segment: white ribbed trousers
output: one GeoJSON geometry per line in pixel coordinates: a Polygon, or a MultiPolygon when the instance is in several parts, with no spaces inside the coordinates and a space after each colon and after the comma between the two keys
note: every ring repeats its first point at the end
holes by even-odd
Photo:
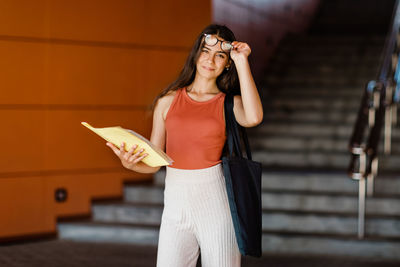
{"type": "Polygon", "coordinates": [[[235,235],[227,197],[224,178],[221,163],[210,168],[194,170],[186,170],[167,167],[164,196],[164,208],[160,230],[157,258],[157,267],[195,267],[200,250],[202,267],[239,267],[242,262],[235,235]]]}

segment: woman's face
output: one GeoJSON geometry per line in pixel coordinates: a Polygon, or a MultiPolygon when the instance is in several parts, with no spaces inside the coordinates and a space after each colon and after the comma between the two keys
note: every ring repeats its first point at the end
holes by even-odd
{"type": "MultiPolygon", "coordinates": [[[[220,46],[221,42],[218,42],[215,46],[210,46],[204,43],[204,45],[201,50],[199,57],[196,64],[197,69],[197,73],[204,77],[211,78],[216,78],[222,73],[224,69],[227,65],[229,60],[228,52],[224,52],[220,46]]],[[[220,40],[225,40],[220,37],[216,36],[220,40]]]]}

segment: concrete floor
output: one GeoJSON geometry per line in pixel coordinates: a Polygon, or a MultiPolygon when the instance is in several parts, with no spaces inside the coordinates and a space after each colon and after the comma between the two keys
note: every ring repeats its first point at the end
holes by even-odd
{"type": "MultiPolygon", "coordinates": [[[[0,245],[0,266],[3,267],[56,267],[60,266],[76,267],[80,266],[89,267],[124,266],[137,267],[146,267],[155,266],[156,262],[156,247],[149,247],[121,244],[87,243],[80,243],[68,241],[53,240],[45,241],[22,243],[6,244],[0,245]]],[[[300,267],[304,266],[311,267],[373,267],[389,267],[400,266],[400,262],[392,262],[370,261],[359,259],[331,257],[290,256],[288,255],[264,255],[261,259],[257,259],[244,257],[242,260],[242,267],[268,266],[269,267],[300,267]]]]}

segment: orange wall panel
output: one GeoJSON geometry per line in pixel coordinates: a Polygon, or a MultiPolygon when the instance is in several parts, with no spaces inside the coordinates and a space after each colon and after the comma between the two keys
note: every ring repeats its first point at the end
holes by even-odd
{"type": "Polygon", "coordinates": [[[200,3],[180,0],[167,1],[123,0],[89,0],[85,1],[71,0],[2,0],[0,4],[0,77],[1,81],[0,116],[2,127],[0,134],[4,152],[0,157],[0,239],[18,236],[52,232],[56,230],[55,223],[58,217],[90,214],[90,201],[96,198],[121,197],[123,182],[149,179],[151,175],[135,173],[124,169],[119,160],[105,144],[104,140],[80,125],[80,121],[87,121],[96,127],[121,126],[135,130],[145,136],[150,136],[152,114],[148,107],[158,93],[176,78],[197,35],[211,20],[211,1],[204,1],[200,3]],[[65,188],[68,192],[67,201],[61,203],[55,202],[54,196],[56,188],[65,188]]]}
{"type": "Polygon", "coordinates": [[[65,39],[122,43],[149,44],[160,46],[178,46],[190,47],[197,33],[203,28],[205,24],[211,21],[211,1],[195,2],[190,2],[183,0],[166,1],[158,0],[154,1],[140,0],[68,0],[33,1],[27,0],[1,0],[0,9],[4,15],[0,16],[0,35],[65,39]]]}
{"type": "Polygon", "coordinates": [[[0,139],[2,142],[2,152],[0,163],[0,177],[8,173],[26,172],[33,171],[38,171],[44,169],[44,150],[45,138],[44,134],[45,124],[45,116],[44,111],[36,110],[37,111],[17,110],[0,110],[0,118],[2,129],[0,132],[0,139]]]}
{"type": "MultiPolygon", "coordinates": [[[[211,2],[208,1],[201,4],[183,0],[165,1],[159,0],[155,1],[139,0],[134,1],[130,0],[92,0],[82,1],[78,0],[66,1],[63,0],[59,1],[52,1],[49,8],[49,24],[51,25],[50,32],[51,37],[81,40],[89,40],[137,43],[138,44],[153,44],[159,46],[190,46],[194,36],[193,27],[197,27],[207,21],[211,21],[210,8],[211,2]],[[187,23],[186,19],[190,19],[191,23],[187,23]],[[198,16],[191,16],[194,14],[198,14],[198,16]],[[189,33],[191,39],[187,38],[189,33]]],[[[196,29],[200,30],[201,26],[196,29]]]]}
{"type": "Polygon", "coordinates": [[[45,133],[46,139],[44,155],[44,167],[46,170],[69,169],[90,169],[113,168],[123,168],[120,162],[110,149],[105,145],[106,141],[80,124],[81,121],[86,121],[96,127],[120,126],[134,130],[149,138],[148,120],[145,120],[145,111],[135,111],[129,110],[125,111],[103,110],[82,111],[66,110],[58,110],[47,113],[48,122],[45,133]]]}
{"type": "Polygon", "coordinates": [[[51,58],[49,64],[49,86],[47,95],[49,103],[64,104],[98,104],[113,105],[117,104],[126,105],[137,105],[144,106],[152,102],[153,98],[170,82],[172,77],[177,75],[186,57],[187,51],[182,51],[127,49],[59,45],[51,47],[51,58]]]}
{"type": "Polygon", "coordinates": [[[2,89],[5,93],[0,100],[0,104],[50,104],[127,105],[145,106],[152,102],[153,98],[178,74],[183,65],[189,50],[177,51],[173,50],[125,49],[83,46],[61,45],[38,43],[0,42],[0,68],[4,70],[0,75],[2,79],[2,89]]]}
{"type": "Polygon", "coordinates": [[[14,235],[29,234],[40,232],[50,232],[49,228],[53,224],[52,217],[46,216],[45,195],[45,186],[43,178],[39,177],[31,177],[27,178],[0,178],[1,185],[0,188],[0,236],[5,237],[14,235]]]}
{"type": "Polygon", "coordinates": [[[0,104],[22,104],[43,103],[47,76],[46,69],[46,58],[47,60],[46,46],[40,43],[13,42],[0,40],[0,65],[1,91],[0,104]]]}
{"type": "Polygon", "coordinates": [[[149,112],[142,110],[52,110],[2,110],[0,113],[3,129],[0,133],[0,138],[3,143],[3,151],[7,151],[7,159],[0,161],[0,177],[12,173],[14,177],[19,172],[33,172],[55,170],[80,169],[100,169],[122,167],[120,163],[109,148],[105,146],[105,140],[101,138],[81,125],[80,121],[86,121],[97,127],[120,126],[132,129],[149,138],[150,130],[149,112]]]}
{"type": "Polygon", "coordinates": [[[33,1],[29,0],[2,0],[0,3],[1,16],[0,17],[0,35],[25,36],[45,36],[48,30],[48,22],[46,18],[47,11],[46,4],[49,0],[37,0],[33,1]]]}

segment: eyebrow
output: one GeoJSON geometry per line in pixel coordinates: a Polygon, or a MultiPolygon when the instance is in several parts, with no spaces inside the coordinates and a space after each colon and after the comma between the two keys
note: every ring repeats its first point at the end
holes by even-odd
{"type": "MultiPolygon", "coordinates": [[[[219,50],[220,51],[216,51],[216,53],[222,53],[226,55],[227,55],[227,52],[219,50]]],[[[212,50],[204,45],[203,48],[206,48],[208,50],[212,50]]]]}

